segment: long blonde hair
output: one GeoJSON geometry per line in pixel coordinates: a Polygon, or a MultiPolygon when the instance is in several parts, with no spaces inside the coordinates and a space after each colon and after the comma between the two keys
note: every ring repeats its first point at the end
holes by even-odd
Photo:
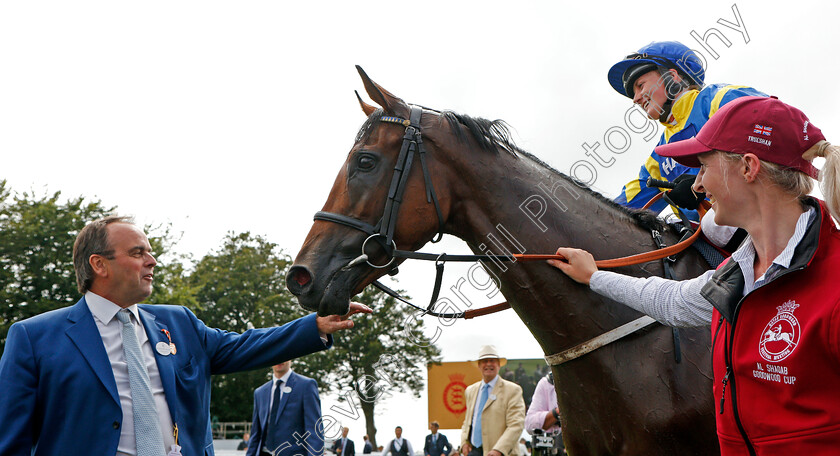
{"type": "Polygon", "coordinates": [[[840,182],[837,181],[840,179],[840,147],[833,145],[823,139],[814,145],[804,153],[802,157],[807,160],[812,160],[817,157],[825,157],[825,162],[819,174],[819,180],[820,188],[828,208],[835,220],[840,222],[840,182]]]}

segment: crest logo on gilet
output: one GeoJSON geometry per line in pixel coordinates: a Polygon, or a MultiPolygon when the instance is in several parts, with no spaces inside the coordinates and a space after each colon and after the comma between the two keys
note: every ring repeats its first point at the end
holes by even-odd
{"type": "Polygon", "coordinates": [[[799,323],[793,313],[800,305],[791,300],[777,307],[777,315],[771,319],[765,327],[759,341],[759,353],[764,360],[775,363],[785,359],[795,350],[799,342],[801,331],[799,323]]]}

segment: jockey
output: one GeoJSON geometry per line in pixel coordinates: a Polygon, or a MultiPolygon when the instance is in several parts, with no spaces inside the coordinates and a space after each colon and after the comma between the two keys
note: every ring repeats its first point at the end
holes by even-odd
{"type": "MultiPolygon", "coordinates": [[[[612,87],[622,95],[630,98],[644,110],[650,119],[659,121],[665,129],[657,146],[692,138],[718,109],[734,99],[745,96],[767,96],[763,93],[750,87],[724,84],[710,84],[704,86],[705,70],[700,57],[685,45],[675,41],[651,42],[612,66],[608,73],[608,79],[612,87]]],[[[687,214],[690,219],[698,220],[697,212],[693,211],[704,197],[691,191],[691,186],[698,171],[652,152],[639,171],[638,176],[626,184],[615,201],[630,208],[640,208],[659,192],[659,188],[650,188],[646,184],[649,177],[679,184],[667,194],[677,205],[690,210],[687,214]]],[[[732,237],[734,230],[707,229],[704,223],[704,232],[714,243],[732,252],[744,236],[732,237]],[[726,245],[731,240],[733,245],[726,245]]],[[[661,199],[650,208],[657,213],[662,211],[667,203],[661,199]]]]}

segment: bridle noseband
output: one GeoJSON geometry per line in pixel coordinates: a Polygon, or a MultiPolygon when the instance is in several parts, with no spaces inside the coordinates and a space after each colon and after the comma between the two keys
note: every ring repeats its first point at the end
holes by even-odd
{"type": "Polygon", "coordinates": [[[365,262],[371,267],[380,269],[390,267],[396,258],[393,254],[396,250],[394,237],[399,211],[415,155],[419,156],[425,184],[427,202],[434,204],[438,220],[438,231],[432,242],[439,242],[443,234],[443,215],[432,182],[427,163],[425,148],[422,141],[421,126],[422,108],[410,105],[410,116],[408,120],[394,116],[381,116],[378,121],[403,125],[405,132],[390,184],[383,214],[376,225],[345,215],[323,211],[316,212],[314,219],[336,223],[364,232],[369,235],[362,244],[361,255],[344,266],[344,270],[365,262]],[[365,248],[371,239],[375,240],[382,246],[389,258],[387,263],[379,265],[371,263],[365,252],[365,248]]]}

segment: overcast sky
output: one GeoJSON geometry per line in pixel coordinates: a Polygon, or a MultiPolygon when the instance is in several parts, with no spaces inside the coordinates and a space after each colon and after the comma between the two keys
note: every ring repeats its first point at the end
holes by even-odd
{"type": "MultiPolygon", "coordinates": [[[[200,257],[218,246],[227,231],[260,233],[294,257],[320,208],[364,118],[352,90],[364,91],[353,65],[360,64],[377,83],[409,102],[509,122],[519,145],[563,172],[583,156],[582,143],[602,142],[605,130],[622,123],[630,103],[607,84],[606,71],[618,60],[652,40],[678,40],[701,52],[707,63],[707,81],[751,85],[803,109],[829,140],[840,141],[840,102],[836,85],[839,6],[834,2],[711,1],[698,3],[693,13],[667,2],[512,2],[482,1],[368,2],[188,1],[109,2],[3,2],[0,6],[0,147],[3,159],[2,174],[13,189],[97,198],[144,223],[170,222],[183,237],[178,249],[200,257]],[[691,31],[701,35],[715,27],[731,45],[711,36],[708,50],[692,38],[691,31]],[[740,31],[718,23],[741,24],[740,31]]],[[[474,359],[481,344],[494,343],[509,358],[537,358],[544,355],[523,324],[510,311],[444,328],[439,342],[446,362],[474,359]]],[[[383,445],[397,423],[416,448],[421,447],[427,421],[425,403],[398,397],[383,404],[377,421],[383,445]]],[[[632,146],[609,168],[599,167],[595,187],[611,197],[633,176],[655,142],[634,137],[632,146]]],[[[425,263],[403,265],[397,285],[421,302],[429,300],[435,268],[425,263]]],[[[424,251],[467,252],[465,244],[449,239],[424,251]]],[[[464,271],[449,266],[442,296],[464,271]]],[[[345,422],[360,445],[364,420],[345,422]]],[[[499,295],[484,304],[503,300],[499,295]]]]}

